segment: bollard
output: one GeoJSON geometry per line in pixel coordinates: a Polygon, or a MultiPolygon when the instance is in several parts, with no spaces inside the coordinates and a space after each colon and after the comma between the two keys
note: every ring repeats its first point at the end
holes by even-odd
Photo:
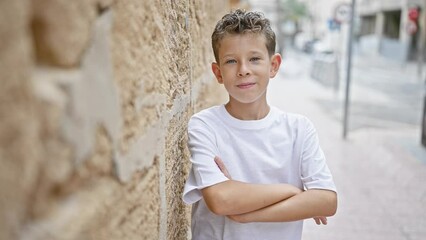
{"type": "Polygon", "coordinates": [[[339,74],[337,57],[333,54],[318,54],[314,56],[311,71],[311,77],[327,87],[333,87],[335,91],[338,91],[339,85],[339,74]]]}

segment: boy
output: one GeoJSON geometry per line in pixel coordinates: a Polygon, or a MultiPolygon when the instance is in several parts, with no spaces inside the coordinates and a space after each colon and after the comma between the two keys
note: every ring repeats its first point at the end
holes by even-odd
{"type": "Polygon", "coordinates": [[[237,10],[226,15],[218,22],[212,35],[212,44],[216,62],[212,64],[212,70],[218,82],[224,85],[229,95],[228,103],[201,111],[192,117],[188,125],[189,140],[188,144],[191,154],[192,168],[184,189],[183,200],[188,204],[192,204],[192,237],[197,240],[214,239],[246,240],[250,239],[275,240],[292,240],[301,239],[303,219],[314,218],[317,224],[326,224],[326,217],[334,215],[337,207],[336,189],[322,151],[319,146],[317,134],[311,122],[303,116],[286,113],[267,104],[266,92],[269,79],[275,77],[281,64],[281,56],[275,52],[275,34],[271,29],[269,20],[259,13],[237,10]]]}

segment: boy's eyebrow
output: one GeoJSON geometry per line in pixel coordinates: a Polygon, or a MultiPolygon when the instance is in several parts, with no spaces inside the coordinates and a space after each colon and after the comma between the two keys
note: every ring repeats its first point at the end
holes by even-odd
{"type": "MultiPolygon", "coordinates": [[[[219,59],[222,59],[228,57],[232,57],[236,54],[234,53],[230,53],[226,54],[219,59]]],[[[262,52],[260,51],[253,50],[248,53],[252,54],[262,54],[262,52]]]]}
{"type": "Polygon", "coordinates": [[[253,50],[249,52],[252,54],[262,54],[262,52],[260,51],[253,50]]]}
{"type": "Polygon", "coordinates": [[[235,54],[231,53],[229,54],[225,54],[227,55],[222,56],[222,58],[231,57],[235,54]]]}

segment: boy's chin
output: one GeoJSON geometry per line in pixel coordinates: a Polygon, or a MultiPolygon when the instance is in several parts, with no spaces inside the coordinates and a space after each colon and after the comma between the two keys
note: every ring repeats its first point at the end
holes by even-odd
{"type": "Polygon", "coordinates": [[[259,103],[265,103],[266,105],[266,99],[262,100],[261,100],[258,98],[232,98],[230,97],[229,103],[233,104],[242,105],[249,105],[259,103]]]}

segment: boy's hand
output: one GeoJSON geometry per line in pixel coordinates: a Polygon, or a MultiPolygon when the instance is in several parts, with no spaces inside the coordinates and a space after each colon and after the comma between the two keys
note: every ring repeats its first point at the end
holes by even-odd
{"type": "Polygon", "coordinates": [[[325,217],[315,217],[312,219],[314,219],[317,225],[322,225],[320,224],[327,225],[327,218],[325,217]]]}
{"type": "Polygon", "coordinates": [[[229,179],[232,180],[232,178],[223,162],[217,155],[214,159],[214,160],[216,164],[224,175],[229,179]]]}

